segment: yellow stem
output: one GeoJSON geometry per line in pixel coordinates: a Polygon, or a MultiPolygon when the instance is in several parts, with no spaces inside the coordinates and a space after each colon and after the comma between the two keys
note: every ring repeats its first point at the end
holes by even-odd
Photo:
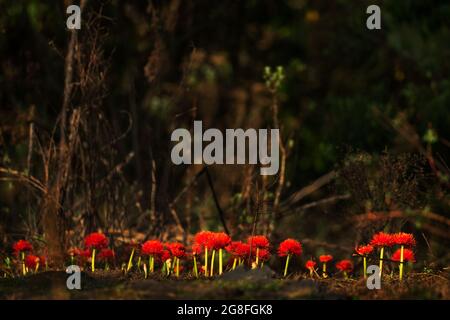
{"type": "Polygon", "coordinates": [[[25,277],[26,274],[25,259],[25,254],[22,250],[21,254],[22,266],[22,272],[25,277]]]}
{"type": "Polygon", "coordinates": [[[286,277],[288,269],[289,262],[290,258],[290,254],[288,254],[286,260],[285,268],[284,273],[284,277],[286,277]]]}
{"type": "Polygon", "coordinates": [[[328,277],[327,274],[326,264],[324,261],[322,268],[322,274],[323,278],[327,278],[328,277]]]}
{"type": "Polygon", "coordinates": [[[381,247],[380,254],[380,259],[379,266],[380,272],[379,270],[380,274],[380,278],[381,280],[383,265],[383,261],[384,251],[384,247],[381,247]]]}
{"type": "Polygon", "coordinates": [[[94,248],[92,252],[91,267],[92,272],[96,271],[95,270],[95,257],[96,249],[94,248]]]}
{"type": "Polygon", "coordinates": [[[210,276],[213,276],[214,272],[214,268],[215,254],[215,249],[213,249],[212,254],[211,261],[210,272],[210,276]]]}
{"type": "Polygon", "coordinates": [[[133,248],[131,253],[129,259],[126,271],[127,272],[131,269],[132,265],[133,255],[134,257],[135,248],[133,248]]]}
{"type": "Polygon", "coordinates": [[[367,277],[367,260],[365,256],[363,258],[363,265],[364,279],[368,278],[367,277]]]}
{"type": "Polygon", "coordinates": [[[220,276],[223,272],[223,259],[222,261],[223,257],[222,255],[223,253],[221,247],[219,250],[219,274],[220,276]]]}
{"type": "Polygon", "coordinates": [[[403,270],[404,254],[404,247],[402,244],[401,249],[400,259],[399,274],[399,280],[402,281],[403,275],[403,270]]]}
{"type": "Polygon", "coordinates": [[[209,274],[208,273],[208,249],[209,248],[205,247],[205,262],[204,269],[205,275],[207,278],[209,274]]]}
{"type": "Polygon", "coordinates": [[[237,262],[237,258],[234,258],[232,269],[233,270],[235,270],[237,262]]]}
{"type": "Polygon", "coordinates": [[[197,279],[198,277],[198,273],[197,262],[195,254],[193,257],[194,269],[194,273],[196,277],[197,279]]]}
{"type": "Polygon", "coordinates": [[[256,251],[256,268],[258,266],[259,262],[259,248],[257,248],[256,251]]]}

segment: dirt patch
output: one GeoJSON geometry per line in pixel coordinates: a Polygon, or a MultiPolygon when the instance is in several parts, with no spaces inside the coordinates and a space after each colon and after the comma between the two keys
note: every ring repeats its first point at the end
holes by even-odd
{"type": "Polygon", "coordinates": [[[315,280],[309,279],[304,274],[296,274],[285,280],[262,274],[252,274],[250,270],[237,275],[220,278],[196,280],[189,276],[182,279],[167,279],[158,274],[145,279],[139,274],[132,273],[127,275],[117,272],[110,272],[82,273],[82,290],[68,290],[66,286],[67,274],[63,272],[51,271],[28,276],[23,278],[5,279],[0,279],[0,299],[7,299],[450,299],[448,274],[441,273],[435,274],[411,274],[400,283],[398,279],[386,277],[383,281],[381,290],[368,290],[364,279],[339,279],[335,278],[315,280]]]}

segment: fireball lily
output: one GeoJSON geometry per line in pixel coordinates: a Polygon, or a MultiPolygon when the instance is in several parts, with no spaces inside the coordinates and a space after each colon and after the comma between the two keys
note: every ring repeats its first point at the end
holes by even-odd
{"type": "Polygon", "coordinates": [[[367,256],[371,253],[372,253],[374,248],[373,247],[372,245],[364,245],[357,247],[355,250],[357,254],[363,257],[363,269],[364,277],[366,280],[367,276],[367,256]]]}
{"type": "Polygon", "coordinates": [[[260,254],[260,250],[267,250],[269,247],[269,241],[266,236],[259,235],[255,235],[257,236],[253,236],[249,237],[247,242],[250,246],[250,249],[252,253],[255,248],[256,248],[256,258],[254,266],[252,263],[252,268],[254,269],[258,267],[259,263],[260,254]]]}
{"type": "Polygon", "coordinates": [[[336,268],[341,271],[343,272],[345,278],[347,279],[348,277],[348,272],[352,271],[353,267],[352,262],[349,260],[341,260],[336,264],[336,268]]]}
{"type": "Polygon", "coordinates": [[[18,255],[20,254],[21,263],[22,267],[22,274],[25,275],[26,275],[25,255],[25,252],[28,251],[32,251],[32,247],[31,243],[25,240],[20,240],[13,245],[13,249],[16,255],[18,255]]]}
{"type": "Polygon", "coordinates": [[[88,249],[92,249],[92,253],[91,268],[92,272],[95,272],[95,260],[96,250],[100,250],[104,248],[108,245],[108,240],[104,234],[100,233],[92,233],[85,237],[85,245],[88,249]]]}
{"type": "Polygon", "coordinates": [[[382,232],[378,232],[380,233],[375,234],[372,239],[370,243],[372,246],[381,248],[380,249],[380,260],[379,264],[380,274],[380,278],[382,275],[383,264],[384,248],[386,247],[390,247],[394,244],[392,235],[382,232]]]}
{"type": "Polygon", "coordinates": [[[211,238],[213,234],[212,232],[208,231],[200,231],[202,232],[198,232],[195,236],[195,243],[203,247],[204,249],[204,272],[205,276],[209,277],[208,268],[208,251],[210,246],[211,238]]]}
{"type": "Polygon", "coordinates": [[[223,272],[223,250],[231,241],[231,240],[230,236],[225,233],[221,232],[217,233],[214,233],[211,235],[210,242],[211,247],[213,251],[212,250],[211,266],[210,275],[213,276],[214,264],[214,260],[216,251],[218,250],[219,254],[219,274],[220,276],[223,272]]]}
{"type": "Polygon", "coordinates": [[[301,255],[302,251],[302,248],[301,243],[293,239],[287,239],[280,243],[278,250],[278,253],[280,257],[286,257],[286,262],[284,272],[284,277],[286,277],[288,269],[288,267],[291,256],[297,256],[301,255]]]}
{"type": "Polygon", "coordinates": [[[327,270],[327,265],[325,265],[333,259],[333,256],[331,255],[322,255],[320,256],[319,257],[319,261],[323,264],[322,267],[322,274],[323,278],[327,278],[328,277],[327,270]]]}
{"type": "Polygon", "coordinates": [[[176,276],[179,277],[180,269],[180,259],[186,256],[185,247],[180,243],[174,242],[176,243],[171,243],[167,244],[167,247],[170,252],[170,253],[174,258],[174,265],[173,267],[176,273],[176,276]]]}
{"type": "Polygon", "coordinates": [[[305,265],[305,267],[309,270],[311,279],[313,277],[313,273],[317,275],[316,276],[320,278],[319,274],[318,276],[315,266],[316,268],[316,262],[312,260],[308,260],[305,265]]]}
{"type": "Polygon", "coordinates": [[[149,240],[142,244],[141,251],[143,255],[148,255],[149,257],[149,272],[152,273],[154,272],[154,266],[155,256],[159,256],[163,253],[164,248],[163,244],[160,241],[156,240],[149,240]]]}
{"type": "MultiPolygon", "coordinates": [[[[412,234],[400,232],[393,235],[393,241],[395,245],[399,245],[401,246],[400,251],[400,255],[399,259],[400,263],[399,268],[399,280],[402,281],[403,275],[404,255],[404,251],[409,249],[404,249],[405,246],[410,247],[416,246],[416,242],[414,237],[412,234]]],[[[414,256],[411,250],[409,250],[411,253],[413,258],[415,257],[414,256]]]]}

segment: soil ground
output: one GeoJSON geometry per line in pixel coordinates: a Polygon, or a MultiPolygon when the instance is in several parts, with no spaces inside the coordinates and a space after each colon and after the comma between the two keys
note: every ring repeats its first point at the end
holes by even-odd
{"type": "Polygon", "coordinates": [[[0,299],[446,299],[450,299],[448,273],[416,273],[410,274],[400,283],[397,278],[384,277],[381,290],[368,290],[364,279],[350,279],[334,278],[310,280],[305,274],[294,274],[285,279],[278,278],[269,270],[237,270],[213,279],[202,279],[198,280],[187,277],[182,279],[163,278],[159,275],[152,275],[148,279],[144,279],[141,274],[131,273],[127,275],[114,271],[107,272],[99,271],[94,273],[82,272],[81,279],[82,290],[68,290],[66,286],[67,274],[62,271],[49,271],[18,278],[0,279],[0,299]]]}

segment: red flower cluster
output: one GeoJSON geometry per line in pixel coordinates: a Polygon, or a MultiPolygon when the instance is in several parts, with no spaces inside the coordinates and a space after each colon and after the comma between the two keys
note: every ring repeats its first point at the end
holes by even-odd
{"type": "MultiPolygon", "coordinates": [[[[270,256],[270,251],[267,249],[260,249],[258,255],[259,261],[264,262],[269,260],[271,255],[270,256]]],[[[254,252],[254,256],[256,256],[256,249],[254,252]]]]}
{"type": "Polygon", "coordinates": [[[141,252],[143,255],[154,256],[161,256],[164,250],[164,246],[160,241],[156,240],[149,240],[144,243],[141,248],[141,252]]]}
{"type": "Polygon", "coordinates": [[[319,261],[323,263],[327,263],[331,261],[333,258],[333,256],[331,255],[322,255],[320,256],[319,257],[319,261]]]}
{"type": "Polygon", "coordinates": [[[100,233],[92,233],[87,236],[86,236],[84,241],[87,248],[93,249],[97,249],[97,250],[105,248],[108,244],[108,240],[104,234],[100,233]]]}
{"type": "Polygon", "coordinates": [[[166,249],[164,249],[161,254],[160,257],[161,261],[164,262],[170,259],[171,257],[170,251],[166,249]]]}
{"type": "Polygon", "coordinates": [[[395,245],[401,245],[409,247],[412,247],[416,245],[416,242],[414,237],[412,234],[401,232],[397,233],[392,235],[393,241],[395,245]]]}
{"type": "Polygon", "coordinates": [[[224,249],[231,241],[231,240],[230,236],[225,233],[221,232],[217,232],[219,233],[212,233],[209,240],[211,248],[216,250],[220,249],[224,249]]]}
{"type": "Polygon", "coordinates": [[[284,257],[289,255],[293,255],[300,256],[302,252],[302,248],[301,243],[293,239],[287,239],[280,243],[278,250],[278,254],[280,257],[284,257]]]}
{"type": "Polygon", "coordinates": [[[89,258],[91,256],[91,252],[90,249],[85,249],[85,250],[78,248],[72,248],[68,250],[68,254],[71,256],[76,256],[85,258],[89,258]]]}
{"type": "Polygon", "coordinates": [[[352,271],[353,269],[353,265],[351,261],[349,260],[342,260],[337,263],[336,264],[336,268],[341,271],[346,272],[352,271]]]}
{"type": "Polygon", "coordinates": [[[309,270],[314,270],[316,266],[316,262],[312,260],[308,260],[305,265],[305,267],[309,270]]]}
{"type": "Polygon", "coordinates": [[[193,255],[199,255],[203,253],[203,248],[200,244],[196,243],[194,243],[191,247],[192,256],[193,255]]]}
{"type": "Polygon", "coordinates": [[[375,234],[372,239],[370,243],[372,246],[379,247],[391,247],[393,244],[394,246],[394,239],[392,235],[387,233],[382,232],[378,232],[380,233],[375,234]]]}
{"type": "Polygon", "coordinates": [[[374,248],[372,245],[364,245],[357,247],[355,250],[358,255],[362,256],[366,256],[373,252],[374,248]]]}
{"type": "Polygon", "coordinates": [[[38,256],[32,255],[28,255],[25,259],[25,266],[30,269],[34,270],[40,261],[40,258],[38,256]]]}
{"type": "Polygon", "coordinates": [[[98,258],[104,261],[110,260],[114,259],[115,255],[114,251],[110,249],[104,249],[99,253],[98,258]]]}
{"type": "MultiPolygon", "coordinates": [[[[415,262],[415,258],[414,253],[412,250],[408,249],[404,249],[403,254],[403,260],[404,262],[408,261],[411,262],[415,262]]],[[[395,251],[391,258],[391,260],[398,262],[402,261],[401,260],[401,249],[399,249],[395,251]]]]}
{"type": "Polygon", "coordinates": [[[211,249],[211,240],[213,236],[213,232],[207,231],[201,231],[196,234],[194,238],[195,243],[199,245],[203,248],[211,249]]]}
{"type": "Polygon", "coordinates": [[[32,251],[33,249],[31,243],[25,240],[19,240],[13,245],[13,249],[16,254],[21,253],[19,252],[32,251]]]}
{"type": "Polygon", "coordinates": [[[230,254],[236,258],[245,258],[249,256],[250,252],[250,246],[247,244],[240,241],[234,241],[236,242],[231,242],[226,248],[226,249],[230,254]]]}
{"type": "Polygon", "coordinates": [[[267,237],[260,235],[255,235],[257,236],[253,236],[249,237],[247,242],[252,248],[264,249],[268,249],[270,244],[268,239],[267,238],[267,237]]]}
{"type": "Polygon", "coordinates": [[[183,244],[175,242],[176,243],[168,243],[166,246],[172,256],[180,259],[185,257],[186,255],[186,250],[183,244]]]}

